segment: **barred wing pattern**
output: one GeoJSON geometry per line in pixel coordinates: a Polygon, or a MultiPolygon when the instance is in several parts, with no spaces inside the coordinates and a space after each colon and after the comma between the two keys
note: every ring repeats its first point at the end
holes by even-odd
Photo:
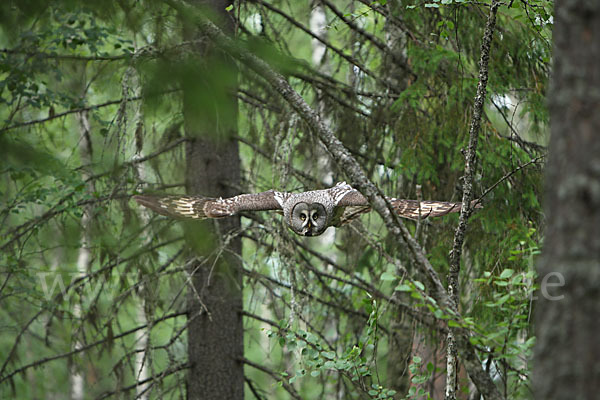
{"type": "MultiPolygon", "coordinates": [[[[138,203],[153,210],[158,213],[169,217],[181,219],[186,218],[194,219],[217,218],[232,216],[244,211],[263,211],[272,210],[283,211],[285,223],[292,228],[293,208],[299,204],[318,204],[322,205],[327,215],[327,226],[333,226],[338,227],[355,219],[362,214],[371,211],[368,201],[362,194],[343,181],[330,188],[298,193],[283,192],[272,190],[254,194],[243,194],[229,198],[212,198],[200,196],[161,196],[139,195],[133,197],[138,203]]],[[[392,198],[388,198],[399,217],[415,220],[441,216],[461,211],[461,203],[438,201],[422,201],[392,198]]],[[[471,205],[477,208],[482,207],[474,200],[471,205]]]]}
{"type": "Polygon", "coordinates": [[[159,196],[141,195],[133,196],[134,200],[140,204],[160,214],[173,218],[181,219],[189,218],[194,219],[217,218],[221,218],[235,215],[243,211],[282,210],[282,203],[290,194],[271,190],[265,192],[254,194],[244,194],[228,198],[212,198],[200,196],[159,196]]]}
{"type": "Polygon", "coordinates": [[[423,201],[399,199],[392,198],[390,201],[394,209],[400,217],[414,220],[423,219],[430,217],[436,217],[446,215],[453,212],[460,212],[462,204],[461,203],[438,201],[423,201]]]}
{"type": "MultiPolygon", "coordinates": [[[[423,201],[403,199],[388,198],[399,217],[414,220],[425,219],[431,217],[437,217],[460,211],[463,203],[439,201],[423,201]]],[[[352,190],[345,195],[338,204],[341,208],[334,219],[332,225],[339,226],[350,222],[362,214],[372,211],[368,201],[361,193],[356,190],[352,190]]],[[[471,204],[472,207],[479,208],[483,208],[475,199],[471,204]]]]}

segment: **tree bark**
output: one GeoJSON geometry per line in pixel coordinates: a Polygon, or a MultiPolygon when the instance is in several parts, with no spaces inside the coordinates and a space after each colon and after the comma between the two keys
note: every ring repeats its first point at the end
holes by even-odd
{"type": "MultiPolygon", "coordinates": [[[[148,326],[147,328],[138,330],[135,335],[135,339],[138,349],[143,349],[143,351],[136,352],[135,359],[135,376],[136,382],[144,382],[152,375],[149,367],[152,363],[152,359],[153,355],[149,349],[151,345],[149,341],[152,328],[146,312],[146,306],[147,290],[143,284],[139,286],[141,295],[137,307],[137,322],[138,326],[148,326]]],[[[145,132],[141,103],[134,103],[134,117],[133,121],[134,131],[134,152],[132,157],[136,179],[140,182],[145,182],[147,173],[145,164],[137,161],[143,159],[146,155],[144,154],[143,147],[145,132]]],[[[126,71],[123,87],[123,99],[130,98],[130,90],[133,97],[138,97],[142,96],[142,89],[140,83],[140,77],[138,72],[135,68],[131,67],[126,71]]],[[[136,399],[143,400],[148,400],[149,396],[149,385],[140,384],[136,386],[136,399]]],[[[140,218],[145,225],[149,225],[151,219],[150,210],[144,208],[139,209],[140,218]]],[[[144,244],[150,246],[152,241],[153,234],[146,234],[144,238],[144,244]]]]}
{"type": "MultiPolygon", "coordinates": [[[[86,190],[90,195],[95,192],[95,186],[92,180],[87,182],[90,175],[89,170],[92,160],[92,151],[91,130],[87,112],[82,112],[77,114],[80,131],[79,151],[82,165],[81,179],[86,182],[86,190]]],[[[91,240],[91,224],[93,216],[93,205],[88,205],[83,208],[83,213],[81,219],[81,244],[78,251],[77,266],[77,271],[80,276],[85,276],[90,270],[92,261],[91,240]]],[[[73,400],[83,400],[85,395],[85,377],[81,367],[72,364],[70,379],[70,398],[73,400]]],[[[76,303],[73,308],[73,313],[76,321],[81,319],[82,313],[80,303],[76,303]]],[[[76,331],[73,350],[81,349],[82,343],[79,337],[79,332],[76,331]]]]}
{"type": "Polygon", "coordinates": [[[538,267],[541,288],[535,314],[535,325],[537,341],[534,353],[533,387],[537,399],[596,399],[600,389],[600,342],[597,335],[600,330],[600,71],[600,3],[594,0],[557,0],[555,9],[553,90],[550,97],[551,135],[546,184],[546,215],[548,219],[543,254],[538,267]]]}
{"type": "MultiPolygon", "coordinates": [[[[187,233],[198,257],[190,266],[191,286],[188,297],[188,310],[190,321],[188,329],[188,355],[191,366],[187,383],[188,399],[243,399],[244,391],[243,356],[242,296],[241,253],[241,239],[234,234],[241,228],[239,216],[216,221],[208,221],[188,225],[187,233]]],[[[224,115],[237,117],[237,100],[229,94],[224,102],[214,101],[214,114],[210,115],[206,110],[198,110],[198,106],[206,102],[196,100],[193,96],[207,96],[207,93],[191,92],[184,84],[184,114],[186,122],[186,134],[190,139],[186,146],[186,184],[188,193],[216,197],[229,197],[239,194],[240,176],[240,161],[237,141],[231,138],[236,136],[236,123],[220,121],[224,115]],[[208,117],[209,121],[197,121],[198,114],[208,117]]],[[[199,6],[209,6],[222,20],[222,30],[233,32],[233,24],[225,10],[230,1],[196,1],[199,6]]],[[[217,50],[204,43],[201,50],[202,57],[199,61],[208,60],[231,67],[233,61],[217,54],[217,50]]],[[[230,93],[237,93],[237,82],[231,82],[230,93]]],[[[211,76],[198,76],[198,79],[211,79],[211,76]]]]}

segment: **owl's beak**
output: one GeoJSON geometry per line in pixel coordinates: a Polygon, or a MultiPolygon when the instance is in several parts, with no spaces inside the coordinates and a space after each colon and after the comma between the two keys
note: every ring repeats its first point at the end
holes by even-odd
{"type": "Polygon", "coordinates": [[[306,236],[312,236],[312,231],[311,233],[312,227],[310,220],[306,223],[306,224],[303,230],[303,234],[306,236]]]}

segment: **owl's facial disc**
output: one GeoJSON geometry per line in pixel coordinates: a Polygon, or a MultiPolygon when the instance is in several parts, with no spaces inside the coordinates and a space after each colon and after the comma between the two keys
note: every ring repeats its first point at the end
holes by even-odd
{"type": "Polygon", "coordinates": [[[293,216],[295,220],[294,226],[296,233],[306,236],[316,236],[321,234],[326,228],[326,211],[322,204],[315,203],[300,203],[293,209],[293,216]]]}

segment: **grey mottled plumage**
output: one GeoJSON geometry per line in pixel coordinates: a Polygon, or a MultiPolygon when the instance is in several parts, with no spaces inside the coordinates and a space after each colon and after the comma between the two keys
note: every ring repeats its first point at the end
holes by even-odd
{"type": "MultiPolygon", "coordinates": [[[[210,198],[199,196],[149,196],[143,195],[133,196],[137,202],[163,215],[175,218],[190,218],[195,219],[220,218],[234,215],[244,211],[255,211],[276,210],[283,211],[284,221],[295,233],[305,236],[316,236],[321,234],[330,226],[338,227],[356,218],[361,214],[370,211],[369,203],[363,195],[345,182],[341,182],[331,188],[297,193],[281,192],[273,190],[254,194],[244,194],[228,198],[210,198]]],[[[421,201],[390,198],[389,200],[400,217],[411,219],[423,219],[460,211],[461,203],[433,201],[421,201]]]]}

